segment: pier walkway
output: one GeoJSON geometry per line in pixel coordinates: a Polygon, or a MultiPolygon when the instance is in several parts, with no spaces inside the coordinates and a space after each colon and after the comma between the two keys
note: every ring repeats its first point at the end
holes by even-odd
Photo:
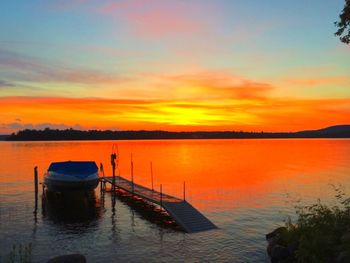
{"type": "MultiPolygon", "coordinates": [[[[136,184],[120,176],[115,176],[115,187],[116,187],[150,202],[160,205],[176,222],[185,232],[191,233],[209,230],[217,228],[214,224],[190,204],[186,201],[170,195],[150,189],[141,185],[136,184]]],[[[101,180],[111,184],[113,188],[113,177],[101,177],[101,180]]]]}

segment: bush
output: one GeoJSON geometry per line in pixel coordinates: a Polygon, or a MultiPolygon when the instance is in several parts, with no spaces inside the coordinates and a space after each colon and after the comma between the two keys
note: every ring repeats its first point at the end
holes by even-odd
{"type": "Polygon", "coordinates": [[[298,244],[298,249],[296,250],[295,257],[298,262],[305,262],[309,263],[318,262],[335,262],[341,253],[350,255],[350,198],[346,198],[345,193],[339,188],[335,188],[337,203],[333,206],[323,205],[319,199],[315,204],[304,206],[297,206],[296,212],[298,217],[295,224],[292,223],[290,219],[286,222],[286,230],[281,235],[282,242],[286,244],[298,244]]]}

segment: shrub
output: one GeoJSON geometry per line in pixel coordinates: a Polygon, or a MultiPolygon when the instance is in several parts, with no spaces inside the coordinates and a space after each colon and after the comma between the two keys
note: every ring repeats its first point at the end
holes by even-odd
{"type": "Polygon", "coordinates": [[[295,224],[292,223],[290,219],[286,222],[286,227],[287,231],[284,231],[281,238],[283,243],[288,244],[297,244],[298,248],[295,254],[297,261],[310,263],[325,262],[336,260],[340,253],[348,253],[350,256],[350,200],[341,189],[335,187],[336,195],[335,195],[337,203],[333,206],[323,205],[319,199],[315,204],[296,207],[297,219],[295,224]]]}

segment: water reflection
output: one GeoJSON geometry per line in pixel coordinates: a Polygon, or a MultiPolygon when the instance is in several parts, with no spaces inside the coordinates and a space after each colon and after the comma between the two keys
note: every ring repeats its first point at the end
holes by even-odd
{"type": "Polygon", "coordinates": [[[319,197],[325,202],[331,201],[335,194],[329,184],[343,184],[349,193],[350,185],[350,140],[313,140],[220,140],[118,141],[121,175],[127,178],[131,178],[129,156],[132,151],[134,160],[134,179],[136,183],[150,187],[152,181],[148,163],[153,160],[154,185],[164,185],[166,193],[182,197],[182,182],[186,181],[186,199],[219,226],[220,230],[188,235],[157,224],[149,210],[132,206],[135,200],[117,195],[115,200],[110,192],[99,194],[100,190],[96,189],[96,195],[82,201],[69,198],[59,198],[55,200],[44,200],[42,210],[40,199],[37,217],[33,216],[34,203],[33,182],[33,166],[39,166],[39,181],[42,181],[42,174],[52,161],[81,160],[92,160],[105,165],[106,176],[112,175],[109,156],[114,141],[54,142],[0,142],[0,246],[3,254],[10,250],[13,244],[19,241],[33,244],[33,258],[35,262],[46,262],[48,258],[61,254],[80,252],[87,256],[89,262],[106,262],[110,261],[133,262],[148,258],[156,262],[173,261],[186,261],[201,262],[204,258],[208,261],[235,262],[266,262],[266,242],[264,238],[266,232],[281,224],[287,215],[294,215],[294,206],[286,202],[286,195],[293,200],[301,199],[306,203],[313,202],[319,197]]]}
{"type": "Polygon", "coordinates": [[[85,227],[87,228],[97,223],[103,212],[103,205],[101,205],[100,200],[96,198],[95,192],[67,193],[63,194],[46,191],[42,198],[42,211],[43,219],[56,224],[61,224],[69,226],[79,225],[81,227],[85,227]]]}

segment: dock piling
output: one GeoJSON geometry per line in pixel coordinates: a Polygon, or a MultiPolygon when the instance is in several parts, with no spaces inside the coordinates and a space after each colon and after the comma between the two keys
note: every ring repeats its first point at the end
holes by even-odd
{"type": "Polygon", "coordinates": [[[153,165],[151,160],[150,164],[151,176],[151,181],[152,191],[154,191],[153,178],[153,165]]]}
{"type": "Polygon", "coordinates": [[[35,212],[37,211],[38,199],[38,168],[36,165],[34,168],[34,183],[35,199],[35,212]]]}
{"type": "Polygon", "coordinates": [[[115,192],[115,164],[113,167],[113,192],[115,192]]]}
{"type": "Polygon", "coordinates": [[[131,152],[131,175],[132,189],[132,193],[134,193],[134,172],[133,174],[134,169],[133,160],[133,156],[131,152]]]}
{"type": "Polygon", "coordinates": [[[186,184],[184,180],[183,185],[183,200],[186,201],[186,184]]]}
{"type": "Polygon", "coordinates": [[[160,205],[162,208],[162,201],[163,197],[162,188],[162,184],[160,184],[160,205]]]}
{"type": "Polygon", "coordinates": [[[100,172],[102,173],[103,177],[100,181],[100,191],[101,193],[105,190],[104,188],[105,184],[104,180],[105,182],[104,168],[102,163],[100,163],[100,172]]]}

